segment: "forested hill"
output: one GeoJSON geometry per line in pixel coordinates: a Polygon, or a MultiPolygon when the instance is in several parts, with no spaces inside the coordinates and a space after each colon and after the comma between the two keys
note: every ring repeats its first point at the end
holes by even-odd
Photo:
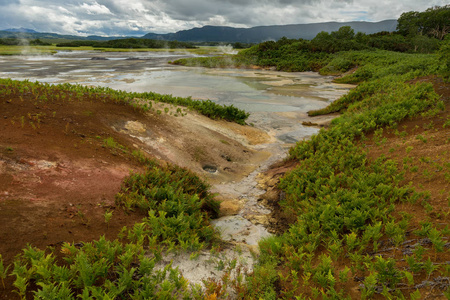
{"type": "Polygon", "coordinates": [[[24,29],[26,28],[16,29],[13,28],[11,29],[0,30],[0,38],[24,39],[31,39],[54,40],[100,40],[98,41],[107,40],[111,40],[119,38],[117,37],[90,36],[87,37],[74,35],[66,35],[54,33],[49,33],[37,32],[31,29],[24,29]]]}
{"type": "Polygon", "coordinates": [[[283,37],[294,39],[313,39],[318,33],[323,31],[328,32],[336,31],[343,26],[351,26],[355,32],[361,32],[369,34],[385,31],[391,32],[396,30],[397,20],[387,20],[375,23],[369,22],[335,22],[304,24],[268,26],[261,26],[250,28],[239,28],[220,26],[205,26],[201,28],[195,28],[167,34],[161,34],[149,33],[143,38],[156,39],[201,42],[211,41],[218,42],[234,42],[257,43],[269,40],[277,40],[283,37]]]}
{"type": "MultiPolygon", "coordinates": [[[[323,31],[328,32],[336,31],[343,26],[351,26],[355,32],[361,32],[369,34],[385,31],[391,32],[396,30],[397,20],[386,20],[374,23],[370,22],[335,22],[304,24],[287,25],[261,26],[249,28],[238,28],[222,26],[207,26],[165,34],[148,33],[142,38],[172,41],[197,42],[233,42],[258,43],[269,40],[277,40],[283,37],[298,39],[313,39],[318,33],[323,31]]],[[[28,29],[20,28],[22,29],[14,29],[0,30],[0,38],[44,39],[47,40],[62,39],[67,40],[89,40],[102,41],[118,39],[118,37],[110,37],[90,36],[86,37],[71,35],[64,35],[53,33],[43,33],[28,29]]]]}

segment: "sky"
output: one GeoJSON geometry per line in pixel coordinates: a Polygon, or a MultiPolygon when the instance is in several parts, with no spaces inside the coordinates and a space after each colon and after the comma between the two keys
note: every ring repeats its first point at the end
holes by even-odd
{"type": "Polygon", "coordinates": [[[269,25],[302,24],[336,21],[336,22],[363,21],[375,22],[390,19],[397,19],[403,12],[414,11],[423,11],[432,6],[443,6],[448,4],[448,0],[62,0],[0,0],[0,29],[21,28],[32,29],[36,31],[85,36],[90,35],[113,36],[141,36],[149,32],[158,33],[169,33],[209,25],[240,27],[249,27],[269,25]]]}

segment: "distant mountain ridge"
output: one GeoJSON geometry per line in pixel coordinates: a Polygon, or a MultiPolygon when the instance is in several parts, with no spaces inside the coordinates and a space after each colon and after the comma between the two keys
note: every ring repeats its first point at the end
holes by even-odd
{"type": "Polygon", "coordinates": [[[173,40],[192,42],[234,42],[257,43],[269,40],[277,40],[283,37],[294,39],[313,39],[316,35],[322,31],[330,32],[336,31],[343,26],[350,26],[354,29],[355,33],[360,32],[370,34],[385,31],[391,32],[396,30],[397,20],[386,20],[378,22],[366,22],[362,21],[346,22],[333,22],[304,24],[261,26],[249,28],[240,28],[221,26],[207,26],[165,34],[159,34],[151,33],[144,35],[144,38],[154,39],[173,40]]]}
{"type": "Polygon", "coordinates": [[[21,27],[22,28],[13,28],[1,30],[4,31],[18,33],[38,33],[38,32],[32,29],[25,28],[21,27]]]}
{"type": "MultiPolygon", "coordinates": [[[[175,40],[185,42],[233,42],[258,43],[269,40],[277,40],[283,37],[294,39],[313,39],[319,32],[324,31],[329,32],[336,31],[343,26],[351,26],[355,32],[361,32],[369,34],[385,31],[391,32],[396,30],[397,20],[386,20],[379,22],[366,22],[362,21],[346,22],[334,22],[303,24],[260,26],[249,28],[239,28],[223,26],[207,26],[165,34],[148,33],[141,38],[164,40],[170,41],[175,40]]],[[[0,30],[0,38],[14,37],[18,38],[37,39],[55,39],[78,40],[98,40],[96,41],[119,39],[128,37],[79,36],[73,35],[64,35],[53,33],[41,33],[31,29],[21,28],[0,30]]]]}
{"type": "Polygon", "coordinates": [[[47,33],[37,32],[30,29],[21,28],[17,29],[10,29],[0,30],[0,38],[8,38],[31,39],[47,39],[54,40],[58,39],[73,40],[94,40],[98,41],[107,40],[119,39],[123,37],[109,37],[95,36],[91,36],[83,37],[85,36],[67,35],[63,35],[55,33],[47,33]]]}

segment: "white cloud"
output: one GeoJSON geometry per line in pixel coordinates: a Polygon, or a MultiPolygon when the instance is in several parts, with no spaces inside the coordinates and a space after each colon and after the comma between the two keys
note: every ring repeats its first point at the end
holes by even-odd
{"type": "Polygon", "coordinates": [[[111,12],[106,6],[98,4],[99,3],[95,2],[91,4],[85,3],[83,3],[80,7],[86,11],[88,15],[97,15],[104,14],[108,15],[112,14],[111,12]]]}
{"type": "Polygon", "coordinates": [[[209,25],[218,26],[224,26],[229,24],[229,22],[224,16],[220,15],[217,15],[210,17],[208,21],[209,25]]]}

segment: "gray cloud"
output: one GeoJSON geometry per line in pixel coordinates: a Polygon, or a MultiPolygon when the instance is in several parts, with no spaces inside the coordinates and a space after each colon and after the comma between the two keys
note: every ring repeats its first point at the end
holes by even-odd
{"type": "Polygon", "coordinates": [[[150,32],[162,33],[171,32],[207,25],[219,25],[241,27],[250,27],[264,25],[299,24],[332,21],[353,21],[357,20],[372,21],[378,21],[398,18],[402,12],[414,10],[421,11],[436,5],[447,5],[446,0],[327,0],[174,0],[67,0],[63,1],[43,0],[0,0],[0,29],[16,27],[23,27],[45,32],[55,32],[64,34],[129,35],[140,35],[150,32]]]}
{"type": "Polygon", "coordinates": [[[2,6],[6,6],[12,4],[18,4],[21,2],[18,0],[0,0],[0,7],[2,6]]]}

